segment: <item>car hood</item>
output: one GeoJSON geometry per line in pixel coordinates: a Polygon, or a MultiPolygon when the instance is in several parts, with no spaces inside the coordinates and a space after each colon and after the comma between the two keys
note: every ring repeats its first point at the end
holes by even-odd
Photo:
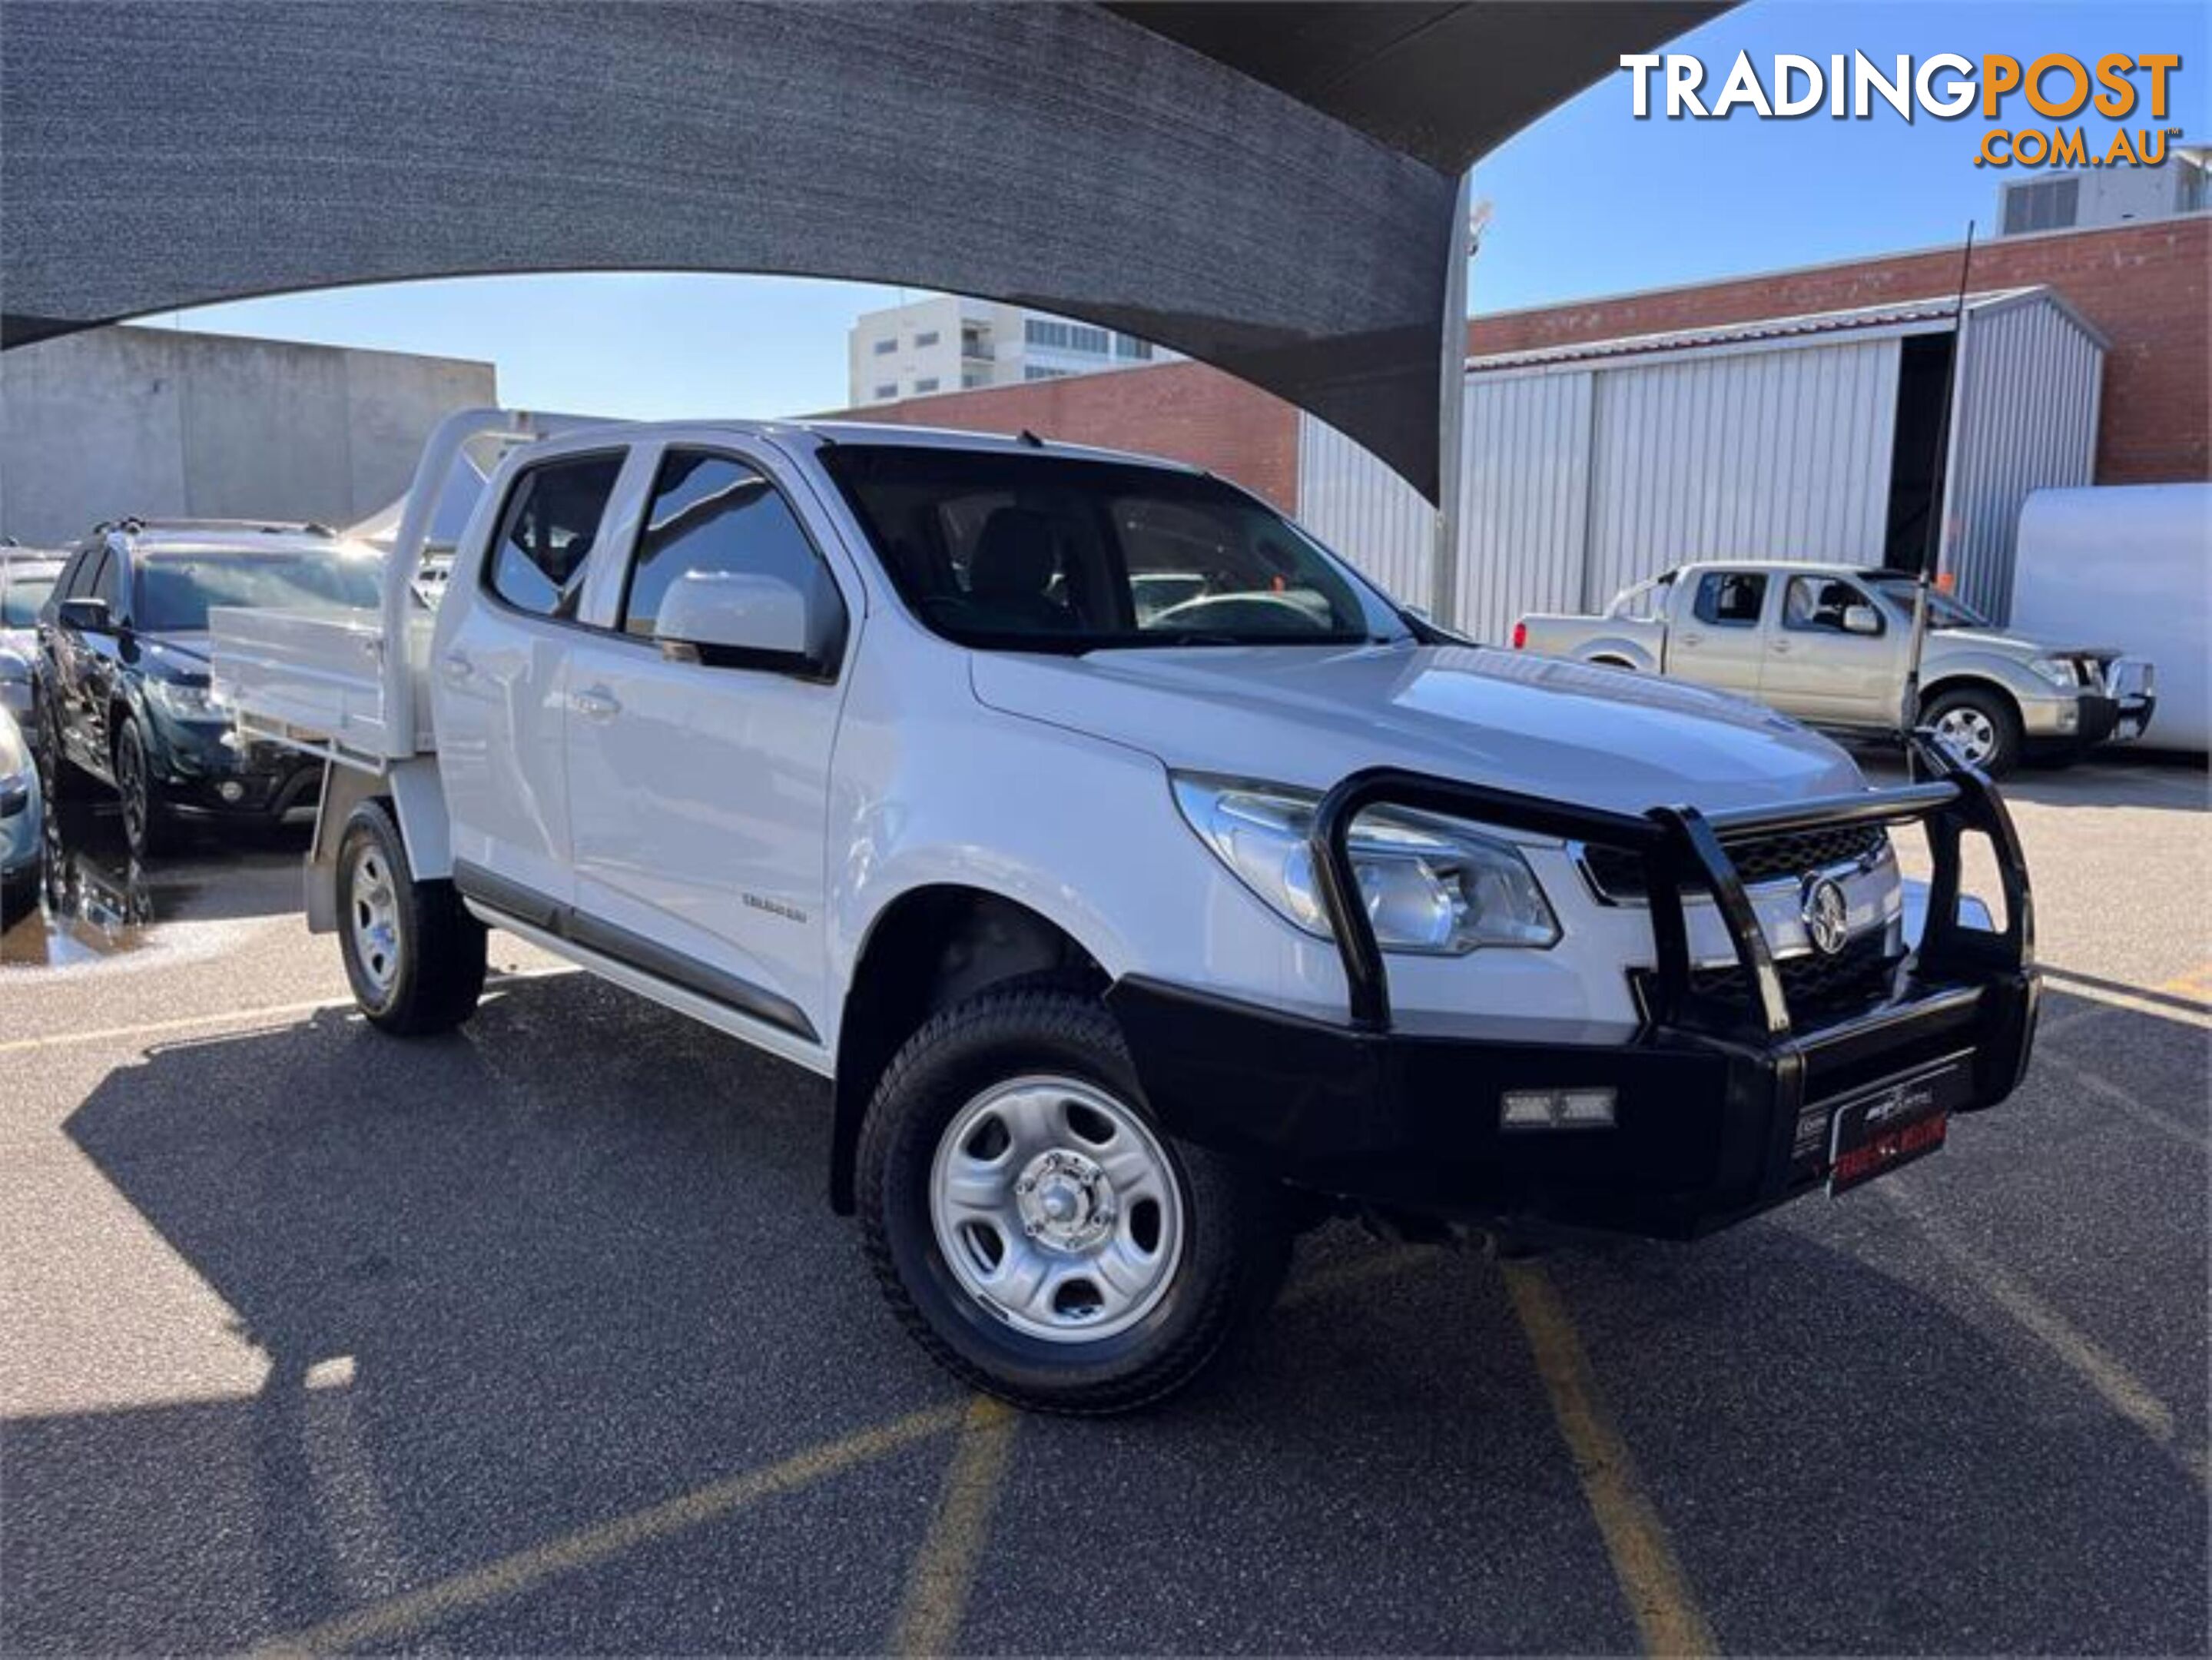
{"type": "Polygon", "coordinates": [[[1220,648],[1096,652],[1079,657],[981,652],[972,658],[975,693],[985,705],[1146,750],[1169,766],[1323,789],[1359,768],[1393,764],[1584,805],[1632,812],[1686,801],[1708,809],[1774,804],[1863,787],[1858,769],[1836,745],[1758,705],[1705,689],[1556,660],[1481,648],[1393,646],[1352,648],[1220,648]]]}
{"type": "Polygon", "coordinates": [[[2012,631],[1990,629],[1959,628],[1929,631],[1927,643],[1931,655],[1947,649],[1994,653],[2026,661],[2039,657],[2112,659],[2121,654],[2118,648],[2099,645],[2062,644],[2044,637],[2030,636],[2012,631]]]}
{"type": "Polygon", "coordinates": [[[137,662],[142,671],[162,678],[195,678],[206,677],[210,670],[212,649],[211,635],[204,631],[179,631],[154,634],[137,632],[131,636],[139,654],[137,662]]]}

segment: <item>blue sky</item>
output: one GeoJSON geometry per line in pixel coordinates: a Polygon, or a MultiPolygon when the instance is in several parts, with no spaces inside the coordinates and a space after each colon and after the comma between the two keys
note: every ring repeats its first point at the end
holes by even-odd
{"type": "MultiPolygon", "coordinates": [[[[1986,123],[1978,115],[1907,123],[1882,104],[1869,120],[1761,120],[1741,108],[1728,120],[1633,119],[1627,76],[1616,73],[1518,136],[1478,167],[1476,189],[1494,211],[1471,285],[1474,310],[1494,311],[1958,240],[1970,218],[1989,234],[2001,173],[1972,161],[1986,123]]],[[[240,333],[492,359],[508,403],[649,418],[683,415],[771,416],[836,407],[846,400],[845,329],[860,312],[911,296],[913,290],[788,278],[592,274],[469,279],[276,297],[146,319],[240,333]]],[[[1894,0],[1890,3],[1753,0],[1672,45],[1704,58],[1711,93],[1741,49],[1764,70],[1778,51],[1814,58],[1857,50],[1885,65],[1899,52],[2015,55],[2180,52],[2165,120],[2138,112],[2130,125],[2181,126],[2193,142],[2212,138],[2212,7],[2203,1],[1894,0]]],[[[2015,94],[2003,125],[2047,126],[2015,94]]],[[[2083,122],[2100,150],[2111,124],[2083,122]]]]}

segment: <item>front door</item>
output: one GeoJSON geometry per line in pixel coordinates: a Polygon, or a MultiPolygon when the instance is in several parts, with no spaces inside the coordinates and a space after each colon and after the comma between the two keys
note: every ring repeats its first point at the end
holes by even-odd
{"type": "Polygon", "coordinates": [[[1688,593],[1678,596],[1669,628],[1664,672],[1668,676],[1756,697],[1759,695],[1762,662],[1761,627],[1770,583],[1765,572],[1741,570],[1705,570],[1697,575],[1688,593]]]}
{"type": "Polygon", "coordinates": [[[1902,632],[1889,629],[1884,613],[1863,587],[1848,579],[1811,573],[1786,578],[1777,621],[1766,632],[1767,654],[1761,683],[1761,699],[1793,717],[1830,725],[1894,727],[1899,714],[1904,667],[1902,632]],[[1851,633],[1845,623],[1856,609],[1874,618],[1874,633],[1851,633]]]}
{"type": "Polygon", "coordinates": [[[585,631],[576,618],[589,575],[606,557],[602,533],[627,453],[619,447],[545,459],[514,475],[474,593],[441,608],[430,667],[441,772],[450,813],[453,853],[464,885],[527,921],[550,924],[572,896],[563,733],[568,654],[585,631]]]}
{"type": "Polygon", "coordinates": [[[578,636],[568,682],[568,812],[574,839],[578,939],[804,1038],[825,1030],[825,831],[829,775],[844,684],[837,666],[817,676],[738,663],[656,642],[655,623],[672,585],[685,578],[771,576],[805,594],[824,640],[844,643],[859,606],[771,472],[768,458],[727,447],[669,445],[659,457],[629,569],[601,627],[578,636]]]}

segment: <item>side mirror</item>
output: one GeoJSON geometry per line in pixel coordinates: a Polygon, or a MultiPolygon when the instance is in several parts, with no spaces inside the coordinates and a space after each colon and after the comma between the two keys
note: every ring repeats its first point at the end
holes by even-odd
{"type": "Polygon", "coordinates": [[[830,654],[817,644],[822,636],[805,592],[777,576],[752,573],[692,571],[680,577],[664,595],[656,617],[654,637],[665,658],[714,666],[750,668],[818,677],[828,672],[830,654]]]}
{"type": "Polygon", "coordinates": [[[57,615],[60,624],[81,633],[102,634],[112,631],[107,602],[97,598],[81,597],[64,599],[60,602],[57,615]]]}
{"type": "Polygon", "coordinates": [[[1881,623],[1878,613],[1873,606],[1866,605],[1852,605],[1844,610],[1842,620],[1844,630],[1850,634],[1863,635],[1876,635],[1881,632],[1881,623]]]}

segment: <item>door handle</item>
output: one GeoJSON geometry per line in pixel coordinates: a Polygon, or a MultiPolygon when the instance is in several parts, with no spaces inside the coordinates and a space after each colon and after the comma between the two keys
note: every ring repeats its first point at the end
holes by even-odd
{"type": "Polygon", "coordinates": [[[1680,635],[1680,643],[1685,646],[1693,647],[1701,645],[1705,642],[1702,634],[1689,633],[1680,635]]]}
{"type": "Polygon", "coordinates": [[[618,699],[603,687],[595,687],[572,694],[571,707],[578,713],[588,718],[599,721],[607,721],[621,712],[622,706],[618,699]]]}
{"type": "Polygon", "coordinates": [[[473,662],[465,654],[459,652],[449,652],[441,660],[441,672],[448,684],[459,684],[471,678],[475,672],[473,662]]]}
{"type": "Polygon", "coordinates": [[[1776,640],[1770,642],[1770,650],[1775,654],[1786,654],[1790,649],[1790,643],[1785,640],[1776,640]]]}

